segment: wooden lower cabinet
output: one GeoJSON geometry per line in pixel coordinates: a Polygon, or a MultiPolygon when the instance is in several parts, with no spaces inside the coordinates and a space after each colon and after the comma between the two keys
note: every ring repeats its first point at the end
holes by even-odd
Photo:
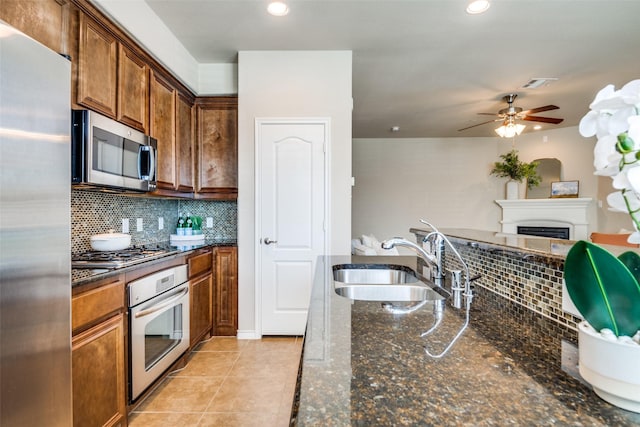
{"type": "Polygon", "coordinates": [[[190,347],[192,348],[202,340],[207,338],[211,335],[212,319],[212,308],[211,304],[212,282],[212,250],[209,248],[199,250],[187,258],[188,269],[189,273],[190,293],[190,347]]]}
{"type": "Polygon", "coordinates": [[[221,336],[236,336],[238,325],[238,312],[237,247],[216,247],[214,250],[214,284],[213,307],[214,316],[213,321],[213,334],[221,336]]]}
{"type": "Polygon", "coordinates": [[[198,343],[209,335],[211,331],[212,320],[211,313],[211,299],[212,279],[210,274],[201,277],[190,282],[190,347],[194,347],[198,343]]]}
{"type": "Polygon", "coordinates": [[[126,388],[125,309],[125,297],[124,274],[91,283],[83,289],[74,289],[72,300],[72,363],[73,425],[77,427],[114,426],[123,426],[127,425],[126,402],[126,388]]]}
{"type": "Polygon", "coordinates": [[[73,337],[72,342],[72,373],[73,395],[73,425],[86,427],[105,426],[123,426],[127,424],[125,395],[125,382],[124,314],[119,314],[73,337]]]}

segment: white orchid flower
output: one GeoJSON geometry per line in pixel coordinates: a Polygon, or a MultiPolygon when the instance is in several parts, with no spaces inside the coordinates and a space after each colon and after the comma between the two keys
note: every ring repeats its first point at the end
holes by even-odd
{"type": "Polygon", "coordinates": [[[635,231],[628,237],[627,241],[630,243],[636,244],[640,244],[640,232],[636,231],[635,231]]]}
{"type": "Polygon", "coordinates": [[[640,78],[629,82],[623,86],[620,90],[620,95],[626,104],[635,105],[640,104],[640,78]]]}
{"type": "Polygon", "coordinates": [[[627,189],[631,190],[631,185],[630,181],[626,172],[621,172],[614,176],[613,175],[613,180],[612,184],[613,188],[621,190],[623,189],[627,189]]]}
{"type": "Polygon", "coordinates": [[[635,115],[628,118],[628,136],[633,140],[634,144],[634,150],[640,150],[640,116],[635,115]]]}
{"type": "Polygon", "coordinates": [[[637,196],[630,192],[625,193],[627,199],[625,202],[625,196],[623,196],[622,191],[615,191],[617,192],[610,193],[607,197],[607,202],[609,206],[609,210],[613,211],[620,212],[628,213],[627,202],[629,203],[629,207],[632,211],[640,208],[640,200],[637,196]]]}
{"type": "Polygon", "coordinates": [[[594,166],[596,175],[612,177],[612,186],[617,190],[606,197],[610,210],[628,213],[631,218],[635,231],[627,241],[634,243],[640,243],[640,79],[629,81],[621,89],[616,91],[614,85],[607,85],[598,92],[590,106],[590,110],[581,120],[579,124],[579,131],[582,136],[589,137],[596,136],[597,140],[594,150],[594,166]]]}
{"type": "Polygon", "coordinates": [[[633,117],[636,113],[635,107],[624,104],[626,105],[609,116],[607,123],[607,133],[609,134],[618,135],[625,132],[629,129],[629,124],[628,120],[633,117]]]}
{"type": "Polygon", "coordinates": [[[597,122],[599,115],[599,113],[595,111],[589,111],[581,120],[579,124],[579,133],[584,137],[591,137],[597,133],[597,122]]]}
{"type": "Polygon", "coordinates": [[[621,173],[620,175],[624,175],[627,182],[627,186],[619,188],[629,188],[633,190],[636,194],[640,194],[640,167],[636,166],[628,169],[625,174],[621,173]]]}
{"type": "Polygon", "coordinates": [[[606,135],[605,137],[599,138],[594,148],[594,166],[597,172],[610,166],[614,166],[617,171],[621,154],[616,151],[617,138],[611,135],[606,135]]]}
{"type": "Polygon", "coordinates": [[[609,84],[599,91],[592,102],[589,107],[592,110],[599,111],[603,109],[603,106],[606,106],[610,99],[614,98],[616,93],[615,88],[613,84],[609,84]]]}

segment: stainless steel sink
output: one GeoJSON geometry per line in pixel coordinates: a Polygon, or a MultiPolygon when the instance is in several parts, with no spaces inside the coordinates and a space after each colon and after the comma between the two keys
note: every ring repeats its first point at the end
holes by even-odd
{"type": "Polygon", "coordinates": [[[334,266],[333,275],[335,292],[341,296],[354,300],[389,302],[409,302],[436,301],[446,299],[418,279],[411,269],[405,267],[391,268],[378,268],[374,265],[357,267],[359,266],[334,266]]]}
{"type": "Polygon", "coordinates": [[[334,281],[346,284],[395,284],[416,283],[420,280],[414,275],[404,270],[392,269],[382,269],[348,268],[344,269],[340,268],[333,271],[334,281]]]}
{"type": "Polygon", "coordinates": [[[445,299],[426,285],[412,284],[352,284],[340,286],[336,284],[335,291],[338,295],[355,300],[390,302],[412,302],[441,300],[445,299]]]}

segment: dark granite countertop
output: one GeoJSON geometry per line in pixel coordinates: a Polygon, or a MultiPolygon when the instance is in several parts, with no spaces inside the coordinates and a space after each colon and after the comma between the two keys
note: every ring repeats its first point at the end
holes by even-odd
{"type": "MultiPolygon", "coordinates": [[[[182,256],[186,255],[190,252],[207,247],[236,246],[238,241],[234,240],[205,239],[205,241],[190,245],[171,245],[175,248],[175,252],[168,253],[166,256],[135,264],[127,267],[114,269],[84,269],[72,268],[71,272],[72,280],[72,287],[83,285],[88,283],[115,275],[138,268],[169,260],[178,256],[182,256]]],[[[164,243],[159,243],[169,245],[169,241],[164,243]]],[[[158,242],[153,243],[158,245],[158,242]]]]}
{"type": "Polygon", "coordinates": [[[343,257],[320,257],[312,292],[300,374],[293,414],[295,423],[300,426],[445,425],[512,425],[623,426],[640,425],[640,415],[617,408],[601,400],[578,378],[576,336],[574,331],[558,327],[555,323],[526,309],[504,309],[511,302],[478,286],[472,307],[470,325],[448,354],[440,359],[432,359],[424,353],[424,346],[438,353],[454,335],[464,320],[464,314],[447,305],[443,324],[434,335],[424,338],[419,337],[433,322],[432,307],[428,304],[411,314],[395,315],[384,311],[378,302],[352,301],[337,295],[333,287],[331,267],[337,264],[364,263],[390,263],[416,267],[416,257],[343,257]]]}

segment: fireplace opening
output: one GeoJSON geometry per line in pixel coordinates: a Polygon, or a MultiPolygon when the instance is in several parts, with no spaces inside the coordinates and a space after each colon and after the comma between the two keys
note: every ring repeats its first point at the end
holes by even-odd
{"type": "Polygon", "coordinates": [[[570,229],[567,227],[546,227],[524,226],[517,226],[517,234],[529,235],[543,237],[568,240],[570,233],[570,229]]]}

